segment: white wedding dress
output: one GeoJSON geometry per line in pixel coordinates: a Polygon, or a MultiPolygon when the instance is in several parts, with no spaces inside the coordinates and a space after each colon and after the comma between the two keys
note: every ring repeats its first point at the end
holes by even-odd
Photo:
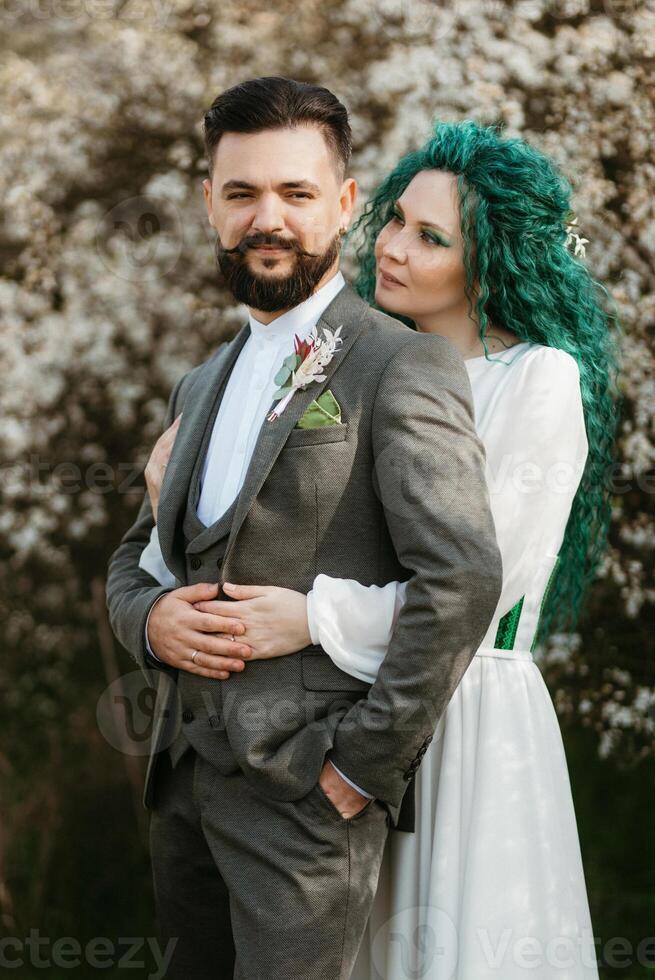
{"type": "MultiPolygon", "coordinates": [[[[503,590],[490,627],[439,723],[416,777],[416,833],[391,832],[387,840],[376,899],[350,980],[598,980],[592,929],[565,753],[555,709],[531,650],[543,597],[555,562],[588,451],[576,361],[563,351],[524,342],[498,354],[465,360],[473,394],[477,430],[485,447],[491,506],[503,563],[503,590]]],[[[366,587],[355,581],[318,575],[307,600],[312,642],[320,643],[340,669],[374,682],[405,595],[403,583],[366,587]]],[[[139,563],[163,584],[175,582],[162,560],[155,529],[139,563]]]]}

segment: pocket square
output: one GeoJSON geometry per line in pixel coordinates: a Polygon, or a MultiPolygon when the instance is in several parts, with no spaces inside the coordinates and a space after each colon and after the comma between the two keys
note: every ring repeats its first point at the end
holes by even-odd
{"type": "Polygon", "coordinates": [[[328,389],[320,395],[318,399],[312,401],[294,427],[295,428],[314,428],[341,423],[341,409],[339,404],[330,390],[328,389]]]}

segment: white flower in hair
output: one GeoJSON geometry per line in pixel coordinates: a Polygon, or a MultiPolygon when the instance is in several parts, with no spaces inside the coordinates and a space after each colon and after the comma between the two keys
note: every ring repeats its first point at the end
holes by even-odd
{"type": "Polygon", "coordinates": [[[578,234],[579,230],[577,226],[578,219],[571,211],[567,217],[569,220],[565,227],[567,233],[567,237],[564,245],[568,249],[570,245],[574,244],[574,256],[580,255],[585,258],[586,253],[585,244],[590,243],[588,239],[582,237],[578,234]]]}

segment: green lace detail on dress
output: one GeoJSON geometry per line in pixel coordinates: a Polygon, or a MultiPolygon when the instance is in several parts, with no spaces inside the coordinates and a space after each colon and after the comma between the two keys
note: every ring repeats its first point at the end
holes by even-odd
{"type": "Polygon", "coordinates": [[[499,649],[513,649],[515,639],[519,623],[521,611],[525,597],[522,597],[509,612],[502,617],[499,624],[494,644],[494,648],[499,649]]]}
{"type": "Polygon", "coordinates": [[[537,637],[539,633],[539,628],[545,605],[548,596],[553,583],[553,580],[560,561],[560,556],[558,555],[552,569],[541,601],[538,619],[530,651],[534,652],[537,642],[537,637]]]}

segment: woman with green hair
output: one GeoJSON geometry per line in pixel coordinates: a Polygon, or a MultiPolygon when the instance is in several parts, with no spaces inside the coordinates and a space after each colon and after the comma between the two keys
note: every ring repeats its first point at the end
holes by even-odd
{"type": "MultiPolygon", "coordinates": [[[[360,234],[358,291],[366,299],[417,330],[447,337],[462,355],[470,380],[478,432],[485,448],[490,501],[503,563],[503,589],[493,621],[440,722],[415,778],[415,832],[389,834],[373,909],[352,977],[356,980],[447,980],[598,979],[595,950],[567,764],[557,717],[532,651],[555,632],[573,629],[605,548],[610,517],[610,475],[618,414],[615,345],[609,299],[579,258],[585,251],[570,210],[571,187],[550,160],[521,139],[504,138],[497,129],[467,122],[437,124],[425,146],[403,157],[372,195],[354,229],[360,234]]],[[[242,620],[253,659],[289,654],[311,643],[320,644],[341,670],[373,683],[404,601],[405,583],[391,582],[381,588],[319,574],[308,596],[275,587],[235,586],[223,613],[242,620]]],[[[167,574],[147,547],[140,563],[162,581],[167,574]]]]}

